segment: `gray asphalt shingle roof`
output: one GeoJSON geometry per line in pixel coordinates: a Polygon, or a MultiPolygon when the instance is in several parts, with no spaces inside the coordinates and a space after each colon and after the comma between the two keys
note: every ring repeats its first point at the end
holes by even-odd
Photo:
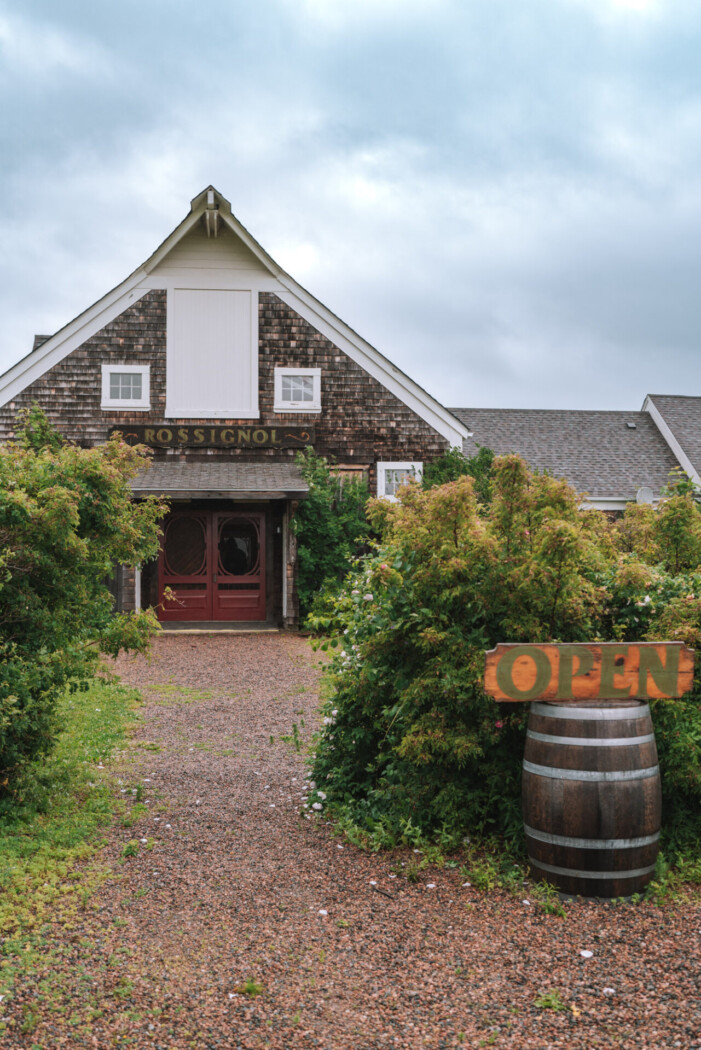
{"type": "Polygon", "coordinates": [[[135,495],[164,495],[176,497],[192,497],[279,498],[300,498],[308,494],[308,486],[294,462],[270,460],[265,461],[245,462],[236,459],[214,462],[203,461],[175,462],[166,458],[152,461],[149,468],[132,481],[132,489],[135,495]]]}
{"type": "Polygon", "coordinates": [[[648,399],[656,407],[697,473],[701,473],[701,397],[692,396],[648,395],[648,399]]]}
{"type": "Polygon", "coordinates": [[[677,461],[648,412],[453,408],[452,412],[468,426],[473,436],[465,440],[463,448],[466,455],[474,455],[482,445],[499,454],[517,452],[534,468],[565,478],[580,492],[585,492],[592,497],[634,500],[639,487],[648,486],[658,497],[677,461]]]}

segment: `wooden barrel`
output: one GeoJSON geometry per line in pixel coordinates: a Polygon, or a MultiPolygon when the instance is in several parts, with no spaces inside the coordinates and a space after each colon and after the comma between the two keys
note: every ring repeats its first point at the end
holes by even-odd
{"type": "Polygon", "coordinates": [[[532,874],[555,885],[565,894],[607,898],[624,897],[641,892],[654,876],[661,820],[661,785],[656,746],[649,707],[644,701],[601,701],[587,702],[533,702],[531,706],[523,764],[522,799],[527,848],[532,874]]]}

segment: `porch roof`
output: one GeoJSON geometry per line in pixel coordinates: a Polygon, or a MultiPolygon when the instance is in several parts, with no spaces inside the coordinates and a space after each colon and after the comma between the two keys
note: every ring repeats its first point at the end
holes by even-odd
{"type": "Polygon", "coordinates": [[[160,495],[176,498],[206,498],[265,499],[302,498],[307,495],[309,488],[294,462],[285,460],[243,461],[237,459],[215,462],[204,461],[184,462],[173,462],[166,459],[152,461],[149,467],[132,481],[131,486],[135,496],[160,495]]]}

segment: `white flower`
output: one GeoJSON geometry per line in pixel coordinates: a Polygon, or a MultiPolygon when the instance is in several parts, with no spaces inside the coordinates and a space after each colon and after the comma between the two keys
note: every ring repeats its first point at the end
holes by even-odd
{"type": "Polygon", "coordinates": [[[331,716],[335,718],[338,714],[338,709],[333,709],[331,712],[331,716]]]}
{"type": "Polygon", "coordinates": [[[309,788],[313,790],[314,789],[316,788],[316,785],[315,781],[312,780],[308,782],[308,784],[309,788]]]}
{"type": "Polygon", "coordinates": [[[606,996],[611,996],[615,994],[615,989],[611,987],[605,987],[603,990],[603,994],[606,996]]]}
{"type": "Polygon", "coordinates": [[[322,810],[323,807],[321,802],[314,802],[312,805],[312,809],[318,811],[322,810]]]}
{"type": "Polygon", "coordinates": [[[593,952],[590,950],[580,950],[579,955],[580,953],[580,956],[586,959],[593,957],[593,952]]]}
{"type": "Polygon", "coordinates": [[[351,592],[352,597],[353,596],[356,596],[360,594],[359,590],[355,589],[354,588],[351,592]]]}
{"type": "Polygon", "coordinates": [[[323,720],[323,724],[326,725],[330,725],[334,724],[334,719],[331,717],[324,717],[323,720]]]}
{"type": "Polygon", "coordinates": [[[327,796],[325,795],[327,794],[321,791],[318,791],[317,794],[319,799],[323,801],[325,801],[327,796]]]}
{"type": "Polygon", "coordinates": [[[372,593],[366,593],[363,597],[365,602],[372,601],[373,597],[372,593]]]}

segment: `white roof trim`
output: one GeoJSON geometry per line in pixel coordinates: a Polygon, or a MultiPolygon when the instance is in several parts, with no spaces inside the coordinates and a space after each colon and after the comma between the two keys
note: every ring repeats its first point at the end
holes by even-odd
{"type": "Polygon", "coordinates": [[[580,509],[612,510],[625,510],[629,503],[636,502],[634,497],[626,499],[625,497],[607,497],[595,496],[593,497],[583,496],[580,505],[580,509]]]}
{"type": "Polygon", "coordinates": [[[694,467],[659,410],[655,404],[652,395],[647,395],[641,410],[650,414],[658,429],[684,471],[695,484],[700,484],[700,478],[694,467]]]}
{"type": "Polygon", "coordinates": [[[171,250],[195,225],[207,208],[208,195],[214,193],[221,217],[265,268],[288,290],[280,294],[282,299],[449,442],[451,446],[460,448],[468,430],[461,422],[289,276],[264,250],[233,215],[228,201],[211,186],[192,200],[190,213],[145,262],[124,281],[10,369],[0,379],[0,406],[4,405],[144,295],[150,290],[148,277],[171,250]]]}

